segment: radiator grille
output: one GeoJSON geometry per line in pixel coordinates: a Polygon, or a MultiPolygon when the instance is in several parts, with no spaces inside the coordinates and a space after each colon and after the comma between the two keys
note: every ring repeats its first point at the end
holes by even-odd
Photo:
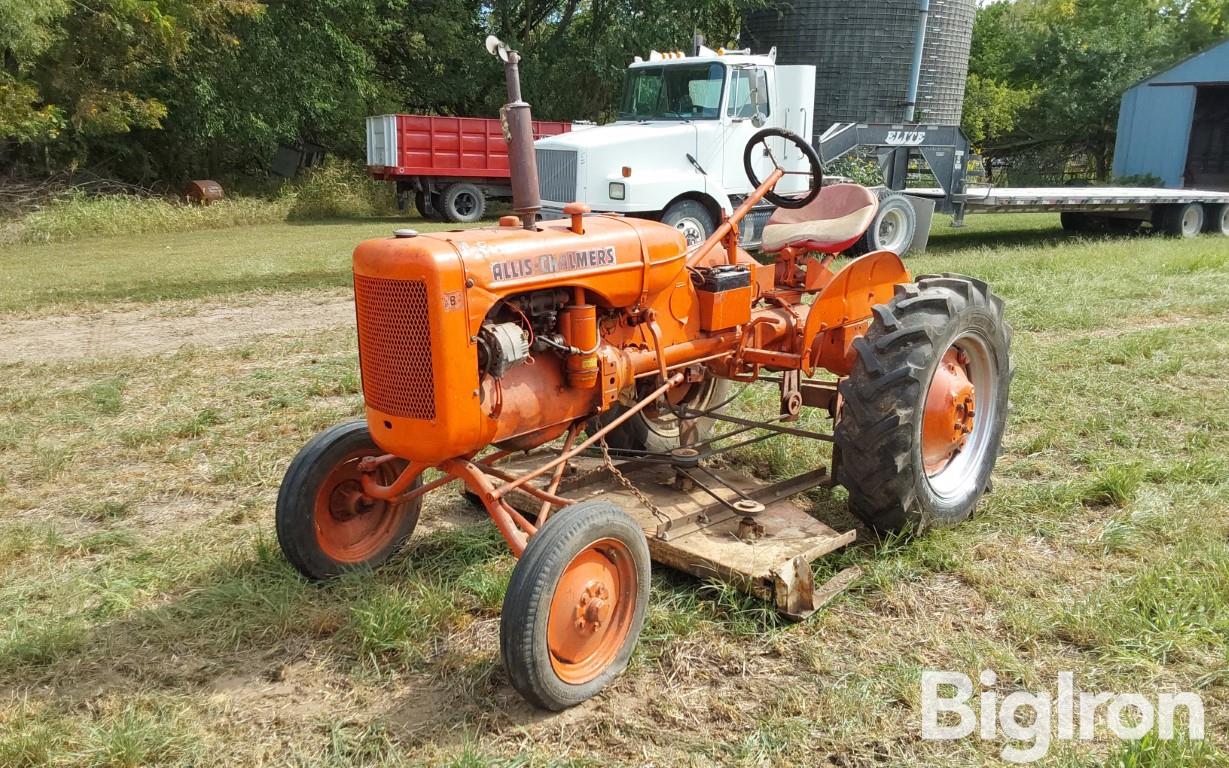
{"type": "Polygon", "coordinates": [[[394,416],[424,420],[436,418],[431,339],[428,312],[428,292],[423,281],[381,279],[355,275],[355,290],[360,362],[364,396],[369,406],[394,416]]]}
{"type": "Polygon", "coordinates": [[[545,201],[569,203],[577,200],[577,153],[573,150],[537,149],[536,154],[540,196],[545,201]]]}

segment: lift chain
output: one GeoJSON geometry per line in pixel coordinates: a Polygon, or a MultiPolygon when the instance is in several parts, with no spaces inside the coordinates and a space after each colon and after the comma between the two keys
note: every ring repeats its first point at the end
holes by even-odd
{"type": "Polygon", "coordinates": [[[605,438],[600,441],[604,464],[604,470],[608,470],[623,487],[628,491],[657,518],[667,524],[672,518],[662,510],[644,493],[633,484],[616,466],[609,452],[605,438]]]}

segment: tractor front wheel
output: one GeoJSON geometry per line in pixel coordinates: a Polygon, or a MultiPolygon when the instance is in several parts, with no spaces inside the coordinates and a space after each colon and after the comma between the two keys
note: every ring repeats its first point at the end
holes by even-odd
{"type": "Polygon", "coordinates": [[[503,605],[500,633],[502,661],[514,688],[536,707],[557,711],[579,704],[597,694],[626,668],[643,626],[649,591],[650,557],[642,528],[614,504],[598,500],[574,504],[557,512],[530,540],[513,572],[503,605]]]}
{"type": "MultiPolygon", "coordinates": [[[[383,455],[370,436],[366,422],[361,420],[343,423],[321,432],[309,441],[292,461],[280,487],[275,514],[276,530],[280,547],[290,563],[311,580],[325,580],[349,570],[376,568],[399,551],[416,527],[423,498],[400,504],[370,498],[362,493],[359,463],[365,457],[383,455]]],[[[375,480],[384,485],[391,484],[406,466],[404,461],[392,461],[379,466],[375,480]]]]}
{"type": "Polygon", "coordinates": [[[899,285],[891,302],[875,307],[873,323],[865,336],[855,342],[858,358],[851,375],[839,385],[842,403],[834,438],[839,449],[838,480],[849,492],[851,511],[875,529],[885,531],[953,524],[969,517],[988,486],[1001,443],[1007,414],[1012,367],[1009,354],[1011,331],[1004,319],[1002,302],[983,282],[956,275],[920,277],[915,284],[899,285]]]}

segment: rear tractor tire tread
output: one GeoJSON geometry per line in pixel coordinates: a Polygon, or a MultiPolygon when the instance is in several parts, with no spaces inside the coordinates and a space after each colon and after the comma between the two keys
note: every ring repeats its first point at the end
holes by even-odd
{"type": "Polygon", "coordinates": [[[1011,330],[1003,318],[1003,303],[982,280],[946,274],[919,277],[914,284],[897,285],[895,297],[886,305],[876,305],[868,334],[854,342],[858,358],[851,375],[838,385],[844,405],[833,434],[841,459],[837,467],[837,481],[849,491],[850,510],[874,530],[890,532],[956,524],[970,516],[987,486],[994,461],[1000,449],[1012,370],[1009,354],[1011,330]],[[930,495],[919,446],[923,408],[935,366],[956,338],[972,327],[989,340],[995,357],[999,401],[990,437],[989,458],[976,474],[975,486],[954,502],[945,503],[930,495]]]}

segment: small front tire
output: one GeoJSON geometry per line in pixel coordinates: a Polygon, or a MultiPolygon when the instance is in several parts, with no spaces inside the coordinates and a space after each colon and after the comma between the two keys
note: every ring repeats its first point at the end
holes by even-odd
{"type": "Polygon", "coordinates": [[[530,540],[514,570],[503,605],[500,632],[502,661],[514,688],[532,704],[555,712],[581,703],[599,692],[626,669],[643,625],[649,593],[650,557],[642,529],[631,517],[610,502],[595,500],[572,505],[557,512],[530,540]]]}
{"type": "MultiPolygon", "coordinates": [[[[365,421],[359,420],[339,424],[316,435],[300,451],[292,461],[282,481],[276,505],[275,520],[278,542],[288,561],[307,578],[317,581],[335,577],[347,571],[370,569],[380,566],[401,549],[416,527],[423,498],[396,505],[363,496],[358,464],[364,457],[384,455],[372,440],[365,421]]],[[[376,479],[382,484],[391,484],[407,464],[399,460],[386,463],[377,470],[376,479]]]]}

